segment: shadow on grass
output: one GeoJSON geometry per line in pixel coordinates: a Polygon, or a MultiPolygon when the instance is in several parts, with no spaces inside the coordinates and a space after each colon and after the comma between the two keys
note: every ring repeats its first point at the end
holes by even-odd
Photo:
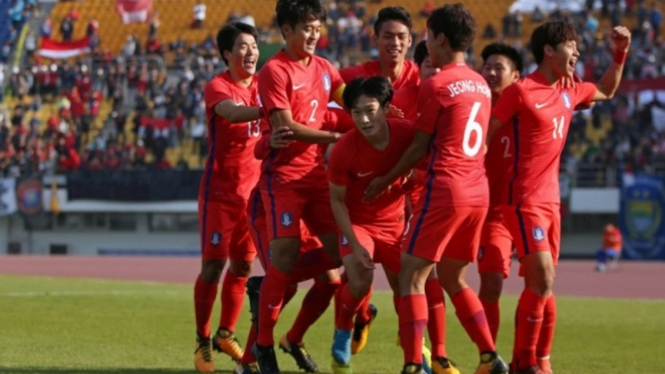
{"type": "MultiPolygon", "coordinates": [[[[165,369],[167,368],[139,369],[120,368],[112,369],[81,369],[59,368],[6,368],[0,367],[0,373],[5,374],[88,374],[192,374],[196,373],[194,369],[165,369]]],[[[218,370],[214,373],[226,373],[231,374],[234,370],[218,370]]],[[[283,374],[300,374],[303,372],[287,371],[282,371],[283,374]]]]}

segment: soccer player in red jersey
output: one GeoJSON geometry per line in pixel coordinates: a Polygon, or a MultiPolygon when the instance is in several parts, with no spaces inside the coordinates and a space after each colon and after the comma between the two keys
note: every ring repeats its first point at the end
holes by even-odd
{"type": "Polygon", "coordinates": [[[288,127],[293,133],[292,138],[294,142],[284,149],[273,150],[270,157],[264,162],[261,178],[261,193],[267,215],[272,261],[262,285],[259,306],[259,323],[257,343],[252,347],[262,374],[280,373],[275,355],[273,331],[282,305],[289,277],[301,248],[301,219],[305,222],[309,230],[320,239],[325,250],[336,263],[340,263],[334,219],[330,207],[328,187],[325,182],[325,169],[318,144],[333,143],[340,139],[341,134],[322,130],[327,103],[334,100],[340,102],[344,84],[339,74],[330,63],[314,54],[326,16],[325,9],[318,0],[279,0],[276,7],[276,20],[286,41],[285,48],[269,60],[262,69],[259,78],[259,92],[273,128],[288,127]]]}
{"type": "Polygon", "coordinates": [[[340,70],[340,74],[345,82],[349,82],[357,78],[366,78],[374,76],[382,76],[389,79],[394,90],[410,86],[417,86],[420,81],[418,67],[411,61],[406,60],[406,56],[413,40],[411,32],[413,26],[410,14],[403,7],[395,6],[382,8],[378,13],[378,17],[373,26],[374,30],[373,40],[377,48],[379,56],[378,60],[370,61],[360,65],[348,67],[340,70]]]}
{"type": "Polygon", "coordinates": [[[435,10],[427,20],[427,44],[432,65],[441,68],[441,72],[421,84],[419,95],[419,116],[416,126],[417,131],[413,143],[390,172],[372,181],[366,192],[366,199],[376,198],[395,180],[419,162],[431,146],[426,186],[416,207],[412,226],[404,244],[400,275],[400,295],[399,331],[404,351],[404,367],[402,373],[422,373],[420,344],[428,318],[427,305],[424,287],[428,275],[436,263],[442,286],[450,296],[460,321],[480,352],[480,363],[476,374],[492,374],[507,373],[508,367],[497,354],[482,305],[475,293],[467,284],[464,278],[465,268],[476,259],[482,226],[487,212],[489,195],[484,165],[484,146],[491,108],[491,92],[484,79],[465,64],[465,53],[473,41],[477,27],[475,19],[467,8],[458,3],[446,5],[435,10]]]}
{"type": "Polygon", "coordinates": [[[364,191],[373,175],[380,175],[389,170],[412,141],[414,131],[409,121],[398,119],[385,120],[394,90],[386,78],[377,76],[367,79],[360,78],[351,82],[344,91],[344,105],[350,109],[357,128],[344,136],[335,146],[330,157],[328,168],[331,202],[334,214],[341,232],[340,241],[340,251],[348,281],[342,287],[336,315],[336,326],[332,349],[332,368],[335,373],[350,371],[351,347],[351,336],[354,325],[354,317],[364,300],[369,297],[373,279],[374,262],[382,263],[394,292],[398,294],[397,283],[400,261],[400,248],[405,224],[404,194],[399,180],[392,190],[371,203],[363,202],[364,191]]]}
{"type": "Polygon", "coordinates": [[[513,368],[516,374],[551,373],[551,365],[548,358],[554,331],[556,312],[552,287],[560,243],[560,201],[558,177],[560,158],[575,106],[612,98],[619,85],[631,37],[629,30],[620,26],[613,29],[611,38],[615,46],[614,60],[597,84],[579,83],[572,88],[564,88],[560,83],[563,78],[573,79],[575,71],[574,67],[579,55],[576,44],[577,36],[574,26],[565,22],[548,22],[535,29],[531,39],[531,48],[538,66],[536,71],[505,90],[494,107],[489,139],[503,126],[511,127],[515,146],[513,172],[508,184],[508,201],[502,208],[504,220],[514,239],[525,280],[525,288],[519,300],[516,316],[516,355],[513,359],[513,368]]]}
{"type": "Polygon", "coordinates": [[[194,288],[195,312],[198,338],[195,354],[195,367],[200,372],[214,372],[212,353],[213,346],[237,360],[243,355],[242,349],[233,332],[242,307],[245,287],[256,252],[250,238],[245,215],[250,191],[257,182],[260,174],[259,163],[254,157],[253,148],[260,134],[259,121],[261,109],[258,99],[258,85],[255,74],[259,53],[257,45],[257,32],[253,27],[240,23],[233,23],[222,28],[217,36],[219,52],[229,68],[227,72],[217,75],[207,84],[204,91],[210,138],[210,151],[199,193],[199,213],[202,254],[202,267],[194,288]],[[230,258],[230,265],[223,282],[221,297],[223,304],[219,329],[211,340],[210,319],[220,277],[226,263],[230,258]]]}
{"type": "MultiPolygon", "coordinates": [[[[497,134],[489,145],[485,158],[485,167],[489,185],[490,197],[490,205],[481,236],[480,247],[478,255],[478,268],[481,282],[478,296],[484,308],[493,339],[496,343],[500,320],[499,299],[502,291],[503,281],[509,275],[511,258],[513,251],[513,238],[504,223],[501,211],[501,204],[506,198],[507,194],[505,181],[509,179],[512,171],[513,162],[514,146],[509,133],[510,129],[507,125],[497,134]]],[[[522,58],[517,50],[503,43],[492,43],[484,48],[481,54],[483,61],[482,73],[492,92],[492,103],[495,104],[504,89],[517,81],[520,77],[523,66],[522,58]]]]}

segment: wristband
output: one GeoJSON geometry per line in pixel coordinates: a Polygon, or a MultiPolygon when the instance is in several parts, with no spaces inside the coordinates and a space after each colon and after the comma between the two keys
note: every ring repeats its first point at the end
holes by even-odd
{"type": "Polygon", "coordinates": [[[616,64],[621,65],[625,64],[625,63],[627,56],[627,51],[621,51],[617,50],[614,54],[613,60],[616,64]]]}

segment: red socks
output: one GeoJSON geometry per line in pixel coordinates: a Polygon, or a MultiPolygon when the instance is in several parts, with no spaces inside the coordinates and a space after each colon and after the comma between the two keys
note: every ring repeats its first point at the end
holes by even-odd
{"type": "Polygon", "coordinates": [[[428,279],[425,284],[425,292],[427,301],[428,313],[428,322],[427,327],[431,343],[432,358],[442,357],[447,358],[445,347],[445,325],[446,321],[445,312],[445,299],[443,289],[440,284],[438,279],[428,279]]]}
{"type": "Polygon", "coordinates": [[[210,320],[214,303],[216,298],[217,290],[217,282],[210,284],[206,283],[200,276],[196,280],[194,291],[194,298],[197,332],[199,336],[203,338],[210,337],[211,333],[210,328],[210,320]]]}
{"type": "Polygon", "coordinates": [[[536,346],[543,323],[544,315],[544,310],[547,298],[538,295],[526,288],[522,293],[518,303],[516,320],[517,338],[517,361],[518,369],[528,368],[536,365],[536,346]]]}
{"type": "Polygon", "coordinates": [[[223,281],[221,295],[222,307],[219,327],[226,329],[231,332],[235,331],[236,324],[241,313],[244,300],[247,277],[239,277],[227,271],[223,281]]]}
{"type": "Polygon", "coordinates": [[[408,295],[401,298],[398,317],[399,321],[399,333],[401,345],[404,353],[404,363],[422,364],[422,342],[424,330],[427,324],[428,314],[426,295],[420,294],[418,295],[408,295]]]}
{"type": "Polygon", "coordinates": [[[356,314],[355,321],[357,323],[363,324],[367,324],[370,322],[372,315],[369,306],[372,294],[373,294],[373,287],[370,287],[370,290],[366,297],[362,301],[362,303],[356,314]]]}
{"type": "Polygon", "coordinates": [[[268,270],[264,279],[262,285],[259,303],[259,331],[257,339],[257,344],[261,346],[274,346],[274,329],[285,297],[286,287],[289,282],[289,275],[283,273],[271,265],[268,270]]]}
{"type": "Polygon", "coordinates": [[[500,322],[500,305],[498,301],[494,302],[488,302],[481,300],[486,316],[487,320],[493,340],[496,344],[498,333],[499,326],[500,322]]]}
{"type": "Polygon", "coordinates": [[[478,348],[480,353],[487,352],[495,352],[495,345],[488,325],[486,316],[482,305],[474,291],[470,288],[466,288],[456,294],[451,296],[451,300],[455,307],[457,316],[469,336],[478,348]]]}
{"type": "Polygon", "coordinates": [[[540,359],[549,357],[553,341],[556,318],[556,303],[554,293],[551,296],[547,298],[544,309],[543,321],[536,347],[536,357],[540,359]]]}
{"type": "Polygon", "coordinates": [[[296,345],[300,345],[306,332],[310,326],[314,324],[327,309],[340,284],[339,280],[328,282],[322,282],[316,281],[303,299],[302,305],[298,315],[292,327],[288,333],[287,338],[289,342],[296,345]]]}
{"type": "Polygon", "coordinates": [[[365,303],[368,299],[367,296],[357,299],[352,295],[349,289],[348,283],[344,283],[336,294],[336,304],[335,327],[342,330],[351,331],[354,326],[354,317],[358,311],[365,303]]]}

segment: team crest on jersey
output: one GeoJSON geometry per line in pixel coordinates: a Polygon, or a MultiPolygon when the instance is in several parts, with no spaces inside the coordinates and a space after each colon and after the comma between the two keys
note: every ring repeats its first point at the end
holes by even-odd
{"type": "Polygon", "coordinates": [[[214,231],[211,235],[210,243],[215,246],[219,245],[219,244],[221,241],[221,233],[217,231],[214,231]]]}
{"type": "Polygon", "coordinates": [[[341,238],[341,243],[343,246],[347,246],[348,244],[348,240],[345,235],[342,235],[341,238]]]}
{"type": "Polygon", "coordinates": [[[536,226],[532,231],[533,237],[536,242],[541,242],[545,237],[545,232],[543,228],[539,226],[536,226]]]}
{"type": "Polygon", "coordinates": [[[292,215],[290,212],[283,212],[281,215],[281,224],[285,227],[289,227],[293,224],[293,220],[292,215]]]}
{"type": "Polygon", "coordinates": [[[323,76],[323,81],[324,89],[328,92],[330,92],[331,88],[331,79],[329,74],[327,73],[326,72],[323,76]]]}
{"type": "Polygon", "coordinates": [[[572,105],[572,102],[568,93],[566,92],[565,92],[562,94],[562,98],[564,102],[565,107],[568,109],[570,109],[572,105]]]}

